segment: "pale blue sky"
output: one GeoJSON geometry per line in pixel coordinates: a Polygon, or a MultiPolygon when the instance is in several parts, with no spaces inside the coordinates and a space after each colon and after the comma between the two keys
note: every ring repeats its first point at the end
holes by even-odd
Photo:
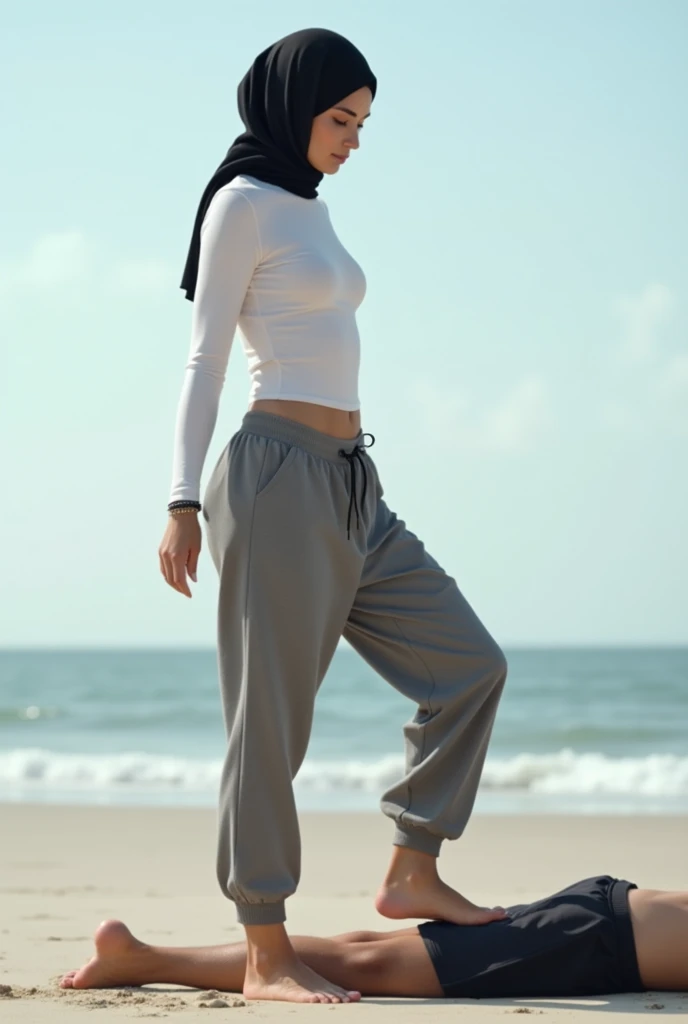
{"type": "MultiPolygon", "coordinates": [[[[390,503],[453,576],[501,643],[688,643],[688,309],[687,190],[688,5],[680,0],[446,0],[327,3],[302,0],[253,2],[24,2],[3,13],[0,64],[2,94],[0,280],[3,583],[0,589],[0,645],[213,644],[215,631],[216,574],[205,549],[191,602],[166,587],[157,569],[157,548],[166,522],[174,416],[187,353],[191,309],[178,287],[196,205],[205,182],[237,133],[236,85],[258,51],[290,31],[316,24],[345,33],[364,51],[379,79],[379,93],[355,159],[321,186],[340,236],[368,273],[368,294],[360,312],[364,427],[378,437],[374,451],[390,503]]],[[[243,414],[249,384],[242,351],[236,343],[207,468],[212,465],[243,414]]]]}

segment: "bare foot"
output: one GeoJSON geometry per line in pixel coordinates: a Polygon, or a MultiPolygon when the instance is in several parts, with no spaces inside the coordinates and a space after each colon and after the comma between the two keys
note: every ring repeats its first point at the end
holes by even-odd
{"type": "Polygon", "coordinates": [[[147,980],[147,969],[150,965],[147,946],[135,938],[126,926],[121,921],[110,920],[101,924],[95,934],[96,953],[86,965],[79,970],[70,972],[61,979],[60,987],[78,989],[115,987],[125,985],[136,985],[145,984],[147,980]]]}
{"type": "Polygon", "coordinates": [[[504,908],[485,908],[477,906],[442,881],[438,876],[436,858],[405,847],[395,847],[388,874],[376,897],[375,904],[377,911],[383,916],[393,919],[416,918],[447,921],[461,925],[482,925],[509,918],[504,908]]]}
{"type": "Polygon", "coordinates": [[[247,955],[243,989],[244,997],[253,1000],[274,1000],[303,1003],[346,1003],[361,1000],[360,992],[346,990],[326,980],[302,962],[295,952],[283,924],[267,925],[249,925],[245,927],[247,943],[247,955]]]}
{"type": "Polygon", "coordinates": [[[259,972],[255,966],[247,966],[243,990],[244,997],[253,1000],[274,1000],[303,1003],[344,1003],[360,1001],[361,995],[359,991],[347,991],[327,981],[294,956],[269,972],[259,972]]]}
{"type": "Polygon", "coordinates": [[[246,967],[246,953],[242,947],[228,947],[220,969],[225,983],[217,984],[218,966],[212,959],[205,963],[195,950],[159,950],[136,939],[122,921],[110,920],[100,925],[95,936],[96,955],[80,970],[70,972],[61,979],[60,987],[66,989],[108,988],[127,985],[140,986],[164,980],[195,987],[216,987],[223,990],[240,991],[243,982],[245,996],[250,999],[319,1003],[341,1003],[358,1001],[361,997],[358,991],[348,991],[328,982],[305,965],[296,955],[282,926],[270,926],[266,929],[251,929],[255,936],[256,931],[268,931],[268,942],[264,940],[263,949],[254,950],[252,962],[246,967]],[[206,984],[209,972],[212,976],[212,986],[206,984]]]}

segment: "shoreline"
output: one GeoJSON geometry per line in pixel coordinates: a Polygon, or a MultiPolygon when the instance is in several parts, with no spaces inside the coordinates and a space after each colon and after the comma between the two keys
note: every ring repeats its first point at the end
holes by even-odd
{"type": "MultiPolygon", "coordinates": [[[[512,789],[506,792],[487,791],[478,795],[472,817],[535,819],[556,817],[569,819],[624,818],[688,818],[688,801],[683,794],[674,797],[634,799],[617,794],[544,794],[512,789]]],[[[3,807],[59,808],[86,811],[90,809],[121,811],[135,810],[194,811],[214,811],[217,806],[217,792],[149,791],[120,792],[111,789],[98,799],[98,791],[93,788],[80,792],[73,790],[43,792],[37,787],[35,793],[28,788],[9,793],[0,791],[0,812],[3,807]]],[[[299,815],[345,815],[380,816],[380,798],[382,790],[365,794],[300,792],[296,787],[296,802],[299,815]]]]}

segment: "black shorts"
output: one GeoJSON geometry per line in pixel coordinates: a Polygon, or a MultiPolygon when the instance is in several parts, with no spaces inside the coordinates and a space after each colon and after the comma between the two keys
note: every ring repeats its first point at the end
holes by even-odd
{"type": "Polygon", "coordinates": [[[607,876],[601,876],[581,881],[549,897],[530,904],[510,907],[511,919],[476,927],[460,926],[444,922],[426,922],[419,928],[445,996],[449,998],[558,997],[645,991],[639,973],[628,903],[628,890],[637,887],[632,883],[607,876]]]}

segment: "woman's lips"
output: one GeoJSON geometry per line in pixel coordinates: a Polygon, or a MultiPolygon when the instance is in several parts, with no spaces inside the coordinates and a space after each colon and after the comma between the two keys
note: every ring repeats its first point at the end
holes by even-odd
{"type": "Polygon", "coordinates": [[[343,163],[348,159],[348,156],[343,156],[343,157],[336,154],[332,154],[335,158],[336,159],[343,163]]]}

